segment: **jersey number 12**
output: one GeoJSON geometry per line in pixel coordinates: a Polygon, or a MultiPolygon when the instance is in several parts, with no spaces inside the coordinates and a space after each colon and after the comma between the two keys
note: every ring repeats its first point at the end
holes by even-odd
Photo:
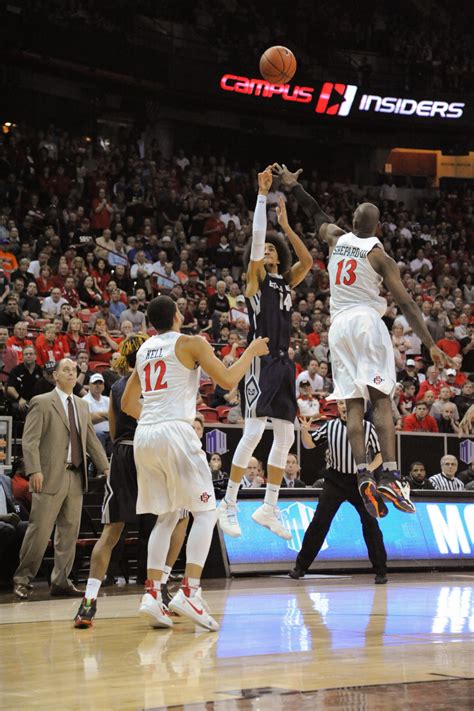
{"type": "Polygon", "coordinates": [[[152,364],[148,362],[144,369],[145,379],[145,392],[157,391],[168,388],[168,383],[163,381],[166,370],[166,363],[162,360],[158,360],[153,365],[153,374],[152,371],[152,364]],[[152,384],[152,376],[154,380],[152,384]]]}
{"type": "Polygon", "coordinates": [[[347,259],[349,260],[341,259],[337,264],[337,269],[335,283],[337,285],[341,285],[341,283],[348,286],[353,284],[356,280],[356,275],[355,271],[357,266],[357,261],[353,259],[347,259]]]}

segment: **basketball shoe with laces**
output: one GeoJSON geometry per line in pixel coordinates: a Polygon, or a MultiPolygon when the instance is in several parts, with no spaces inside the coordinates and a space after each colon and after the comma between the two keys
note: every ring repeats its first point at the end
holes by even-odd
{"type": "Polygon", "coordinates": [[[96,599],[90,598],[89,599],[84,597],[80,605],[74,621],[74,627],[77,629],[83,629],[92,627],[94,618],[97,610],[96,599]]]}
{"type": "Polygon", "coordinates": [[[241,537],[241,530],[238,522],[237,513],[237,505],[230,503],[229,504],[224,498],[217,510],[217,515],[220,528],[225,534],[231,537],[241,537]]]}
{"type": "Polygon", "coordinates": [[[164,603],[161,597],[161,592],[153,587],[152,581],[146,581],[145,584],[146,591],[142,598],[139,610],[139,615],[148,621],[151,626],[155,628],[169,628],[173,626],[173,622],[169,611],[167,607],[164,603]]]}
{"type": "Polygon", "coordinates": [[[185,578],[182,586],[170,602],[169,609],[171,611],[188,618],[198,625],[210,631],[218,631],[219,625],[215,619],[211,616],[209,608],[207,604],[202,597],[202,592],[200,587],[194,588],[189,586],[185,578]]]}
{"type": "Polygon", "coordinates": [[[359,491],[366,510],[373,518],[384,518],[388,513],[388,509],[381,495],[378,491],[376,482],[371,472],[366,469],[362,469],[357,471],[357,479],[359,491]]]}
{"type": "Polygon", "coordinates": [[[410,498],[410,488],[408,483],[401,480],[400,472],[396,471],[383,470],[380,479],[378,487],[379,492],[386,500],[391,501],[396,508],[403,512],[410,513],[416,513],[416,508],[410,498]]]}
{"type": "Polygon", "coordinates": [[[252,519],[257,523],[267,528],[273,533],[286,540],[291,540],[292,535],[288,529],[282,524],[279,507],[263,503],[252,515],[252,519]]]}

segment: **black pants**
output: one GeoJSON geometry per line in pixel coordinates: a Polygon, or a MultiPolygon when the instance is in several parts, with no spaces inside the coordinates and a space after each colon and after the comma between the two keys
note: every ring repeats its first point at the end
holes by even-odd
{"type": "Polygon", "coordinates": [[[356,477],[330,471],[331,478],[326,478],[313,519],[305,533],[301,549],[296,560],[297,565],[306,570],[310,567],[320,550],[334,518],[339,508],[344,501],[351,503],[357,511],[361,519],[363,535],[367,548],[370,561],[376,574],[386,574],[387,556],[383,540],[383,536],[377,521],[366,510],[358,490],[356,477]]]}

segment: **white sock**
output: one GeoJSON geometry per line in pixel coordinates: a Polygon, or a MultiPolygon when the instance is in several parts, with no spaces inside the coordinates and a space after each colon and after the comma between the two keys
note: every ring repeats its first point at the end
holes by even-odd
{"type": "Polygon", "coordinates": [[[87,599],[97,599],[98,595],[102,582],[101,580],[93,578],[88,578],[86,589],[84,596],[87,599]]]}
{"type": "Polygon", "coordinates": [[[190,596],[192,597],[200,586],[200,579],[192,578],[186,578],[183,582],[183,586],[187,587],[190,596]]]}
{"type": "Polygon", "coordinates": [[[359,471],[363,471],[368,469],[368,463],[362,463],[357,465],[357,470],[359,471]]]}
{"type": "Polygon", "coordinates": [[[390,471],[390,472],[397,471],[398,467],[397,468],[397,463],[394,461],[391,461],[387,462],[383,462],[383,470],[390,471]]]}
{"type": "Polygon", "coordinates": [[[236,505],[238,493],[240,487],[240,483],[235,482],[230,479],[228,481],[226,493],[224,498],[227,504],[236,505]]]}
{"type": "Polygon", "coordinates": [[[163,571],[161,579],[161,585],[166,584],[168,581],[172,568],[169,566],[165,565],[163,569],[163,571]]]}
{"type": "Polygon", "coordinates": [[[267,483],[264,501],[265,504],[275,507],[277,505],[280,487],[280,486],[273,484],[267,483]]]}

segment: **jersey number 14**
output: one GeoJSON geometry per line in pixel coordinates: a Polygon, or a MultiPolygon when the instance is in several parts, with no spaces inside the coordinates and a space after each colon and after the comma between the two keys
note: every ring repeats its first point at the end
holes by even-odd
{"type": "Polygon", "coordinates": [[[337,264],[337,269],[335,281],[335,285],[352,285],[356,280],[356,275],[355,271],[357,266],[357,261],[353,259],[347,259],[349,260],[341,259],[337,264]]]}
{"type": "Polygon", "coordinates": [[[292,300],[291,295],[292,294],[288,293],[285,298],[284,297],[284,293],[280,291],[280,309],[283,310],[290,311],[292,307],[292,300]]]}
{"type": "Polygon", "coordinates": [[[163,360],[158,360],[153,365],[148,362],[144,369],[145,379],[145,392],[150,392],[157,391],[168,388],[168,383],[163,381],[166,371],[166,365],[163,360]]]}

